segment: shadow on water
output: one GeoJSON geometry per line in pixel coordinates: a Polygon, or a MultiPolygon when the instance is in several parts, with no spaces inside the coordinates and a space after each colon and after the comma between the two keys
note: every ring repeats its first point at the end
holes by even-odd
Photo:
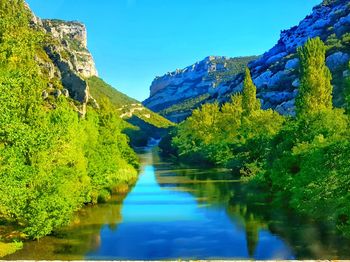
{"type": "Polygon", "coordinates": [[[241,182],[232,178],[232,174],[222,169],[199,169],[183,168],[161,161],[157,153],[149,151],[140,153],[142,168],[138,182],[125,199],[116,196],[108,203],[92,207],[88,207],[78,214],[73,224],[54,235],[35,242],[26,243],[25,248],[7,259],[59,259],[63,260],[90,259],[109,259],[148,260],[171,259],[294,259],[345,258],[350,255],[349,242],[339,237],[333,230],[296,217],[261,200],[248,200],[247,196],[257,194],[256,192],[248,191],[241,182]]]}

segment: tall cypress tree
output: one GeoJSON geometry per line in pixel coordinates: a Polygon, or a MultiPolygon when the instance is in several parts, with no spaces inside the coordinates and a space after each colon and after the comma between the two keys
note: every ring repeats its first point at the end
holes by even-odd
{"type": "Polygon", "coordinates": [[[309,39],[304,46],[298,48],[298,53],[300,60],[300,84],[299,93],[296,102],[296,108],[298,116],[316,112],[326,109],[332,109],[332,92],[333,88],[331,84],[332,76],[330,71],[326,65],[325,61],[326,59],[326,49],[325,45],[319,37],[313,39],[309,39]]]}
{"type": "Polygon", "coordinates": [[[260,102],[256,97],[256,87],[253,82],[251,76],[251,74],[249,68],[246,68],[245,74],[245,78],[243,84],[242,104],[243,110],[244,115],[249,115],[253,112],[259,109],[260,109],[260,102]]]}

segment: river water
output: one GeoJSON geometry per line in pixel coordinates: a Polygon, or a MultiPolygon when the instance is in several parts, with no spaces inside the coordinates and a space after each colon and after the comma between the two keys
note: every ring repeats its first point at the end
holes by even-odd
{"type": "Polygon", "coordinates": [[[211,170],[183,168],[161,161],[154,150],[147,150],[140,154],[142,169],[139,179],[131,191],[125,198],[116,196],[108,203],[86,208],[80,213],[70,226],[38,241],[26,243],[24,249],[4,259],[43,259],[76,260],[80,259],[97,260],[140,260],[201,259],[332,259],[350,257],[350,241],[341,238],[333,228],[326,225],[321,225],[293,215],[286,210],[275,208],[260,197],[257,192],[244,190],[244,185],[227,171],[218,169],[211,170]]]}

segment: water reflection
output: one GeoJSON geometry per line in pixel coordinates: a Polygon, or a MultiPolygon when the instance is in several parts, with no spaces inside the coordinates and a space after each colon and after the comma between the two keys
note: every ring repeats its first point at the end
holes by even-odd
{"type": "Polygon", "coordinates": [[[134,260],[147,259],[155,260],[162,259],[176,259],[180,258],[189,259],[240,258],[271,259],[294,259],[291,249],[278,237],[265,230],[251,217],[246,224],[234,215],[230,216],[223,203],[228,203],[233,195],[230,184],[238,182],[230,180],[227,175],[217,172],[218,176],[214,177],[196,170],[169,170],[169,165],[160,164],[155,165],[151,153],[144,155],[145,167],[136,185],[124,201],[122,211],[123,220],[116,231],[111,231],[108,227],[104,227],[101,232],[101,245],[98,249],[88,253],[87,259],[130,259],[134,260]]]}
{"type": "Polygon", "coordinates": [[[244,259],[248,258],[259,259],[316,259],[345,258],[350,255],[348,241],[341,238],[330,228],[294,216],[267,203],[265,198],[256,198],[256,192],[247,190],[238,180],[232,179],[232,175],[224,170],[204,170],[181,168],[161,161],[156,153],[146,152],[140,154],[143,168],[138,182],[126,198],[115,196],[111,202],[93,207],[88,207],[79,213],[73,224],[52,236],[44,238],[39,242],[26,243],[25,249],[5,259],[42,259],[79,260],[83,259],[136,260],[183,259],[244,259]]]}

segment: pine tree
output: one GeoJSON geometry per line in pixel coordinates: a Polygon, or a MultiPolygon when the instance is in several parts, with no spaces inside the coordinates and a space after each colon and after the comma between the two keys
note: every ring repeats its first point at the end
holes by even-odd
{"type": "Polygon", "coordinates": [[[330,71],[326,65],[325,61],[326,57],[326,49],[325,45],[319,37],[313,39],[309,39],[303,47],[298,47],[298,53],[300,61],[300,83],[299,94],[296,100],[296,109],[298,115],[303,115],[315,112],[318,112],[325,109],[332,109],[332,92],[333,88],[331,84],[332,76],[330,71]]]}
{"type": "Polygon", "coordinates": [[[253,82],[251,76],[251,74],[249,68],[246,68],[245,77],[243,85],[242,103],[243,111],[244,115],[249,115],[255,111],[260,109],[260,102],[256,97],[256,87],[253,82]]]}

